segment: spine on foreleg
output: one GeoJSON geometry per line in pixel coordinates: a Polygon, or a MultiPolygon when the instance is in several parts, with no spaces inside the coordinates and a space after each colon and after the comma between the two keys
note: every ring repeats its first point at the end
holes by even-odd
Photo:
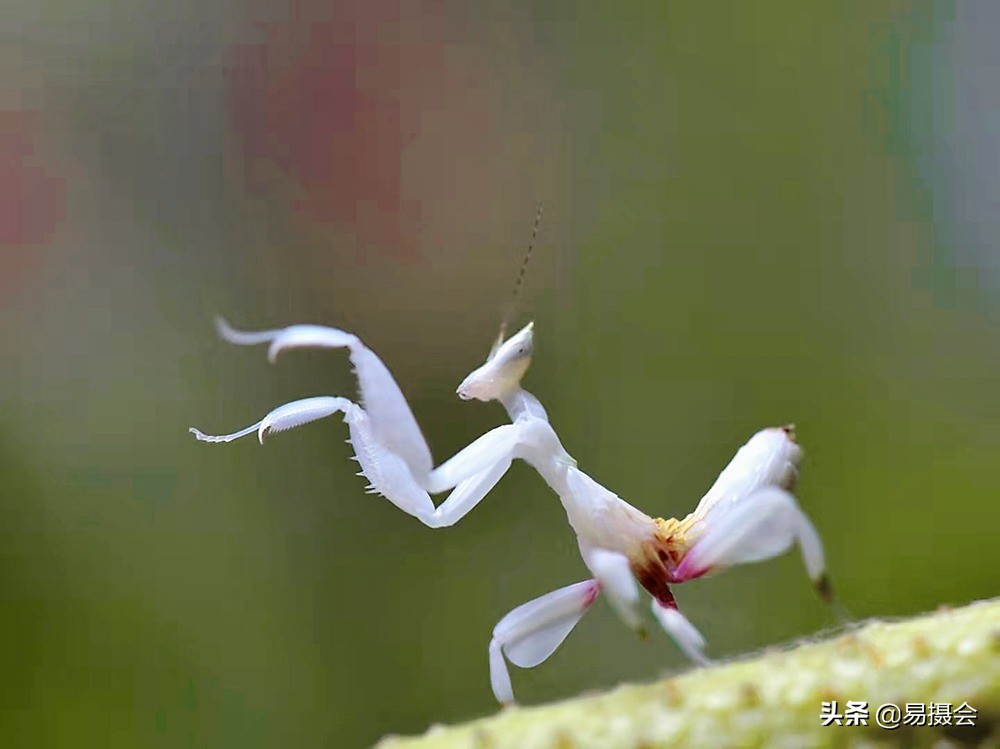
{"type": "Polygon", "coordinates": [[[359,408],[352,411],[346,418],[351,436],[350,441],[355,451],[355,457],[361,469],[359,473],[369,481],[368,492],[380,494],[404,511],[424,521],[434,514],[434,506],[429,495],[416,482],[407,464],[402,458],[375,439],[369,417],[359,408]]]}

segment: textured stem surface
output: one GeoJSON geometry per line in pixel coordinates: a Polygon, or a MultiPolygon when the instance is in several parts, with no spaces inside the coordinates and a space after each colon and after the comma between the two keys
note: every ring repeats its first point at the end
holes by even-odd
{"type": "Polygon", "coordinates": [[[494,716],[451,727],[434,726],[422,738],[385,737],[377,749],[651,749],[655,747],[789,747],[1000,746],[1000,598],[897,622],[870,621],[832,639],[802,644],[643,685],[624,685],[606,693],[581,697],[554,704],[504,710],[494,716]],[[878,706],[893,702],[906,712],[906,703],[948,703],[956,708],[965,701],[978,711],[974,727],[940,726],[902,726],[894,731],[879,727],[875,719],[878,706]],[[822,726],[821,702],[835,700],[842,715],[848,701],[867,701],[870,712],[867,726],[822,726]]]}

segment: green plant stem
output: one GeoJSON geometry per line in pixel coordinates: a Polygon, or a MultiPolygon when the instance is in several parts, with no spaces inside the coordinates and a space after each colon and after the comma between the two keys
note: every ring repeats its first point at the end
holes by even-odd
{"type": "Polygon", "coordinates": [[[764,652],[751,658],[700,669],[650,684],[621,686],[608,692],[541,706],[509,708],[493,716],[451,727],[432,727],[422,738],[385,737],[377,749],[651,749],[655,747],[785,747],[1000,746],[1000,598],[896,622],[871,621],[832,638],[764,652]],[[906,703],[946,703],[956,707],[966,702],[978,711],[974,726],[904,726],[890,731],[875,724],[876,708],[890,702],[905,710],[906,703]],[[822,726],[820,705],[825,701],[837,701],[841,715],[848,701],[867,701],[870,713],[867,726],[822,726]]]}

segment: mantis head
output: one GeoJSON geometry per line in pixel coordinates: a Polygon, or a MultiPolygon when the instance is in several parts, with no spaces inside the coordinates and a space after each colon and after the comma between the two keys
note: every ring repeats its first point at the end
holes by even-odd
{"type": "Polygon", "coordinates": [[[517,389],[530,364],[533,351],[533,323],[530,323],[504,342],[501,334],[484,364],[468,375],[457,389],[457,393],[462,400],[476,399],[482,401],[499,400],[517,389]]]}

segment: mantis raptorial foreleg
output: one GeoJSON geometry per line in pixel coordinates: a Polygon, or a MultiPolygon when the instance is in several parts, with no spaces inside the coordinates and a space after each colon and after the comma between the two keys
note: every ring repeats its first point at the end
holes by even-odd
{"type": "MultiPolygon", "coordinates": [[[[254,332],[237,331],[220,318],[216,324],[221,338],[239,345],[270,344],[268,354],[271,361],[288,348],[347,348],[357,373],[363,406],[343,397],[323,396],[305,399],[279,406],[253,425],[230,434],[211,436],[193,427],[190,431],[202,442],[228,442],[256,432],[261,444],[266,434],[290,429],[343,412],[362,473],[370,482],[370,490],[383,495],[398,507],[431,527],[451,526],[473,509],[506,473],[521,444],[532,442],[521,423],[501,426],[485,434],[433,471],[430,451],[406,401],[387,367],[357,336],[338,329],[312,325],[297,325],[282,329],[254,332]],[[450,496],[436,509],[429,494],[452,490],[450,496]]],[[[487,393],[514,370],[516,380],[525,369],[525,349],[530,357],[530,326],[510,340],[517,344],[501,348],[485,366],[466,379],[480,393],[487,393]]]]}
{"type": "Polygon", "coordinates": [[[409,467],[402,458],[381,443],[368,415],[361,407],[344,398],[320,396],[292,402],[276,408],[255,424],[227,435],[208,435],[195,428],[190,430],[199,440],[207,442],[229,442],[256,432],[262,445],[266,434],[288,430],[342,412],[350,430],[350,440],[361,468],[361,474],[370,481],[369,492],[382,494],[398,507],[430,527],[438,528],[452,525],[471,511],[499,481],[509,468],[515,453],[517,431],[513,425],[498,427],[494,432],[505,430],[498,434],[488,433],[481,438],[483,445],[472,444],[446,464],[448,471],[433,484],[440,492],[455,487],[442,504],[436,508],[428,492],[417,483],[409,467]]]}

